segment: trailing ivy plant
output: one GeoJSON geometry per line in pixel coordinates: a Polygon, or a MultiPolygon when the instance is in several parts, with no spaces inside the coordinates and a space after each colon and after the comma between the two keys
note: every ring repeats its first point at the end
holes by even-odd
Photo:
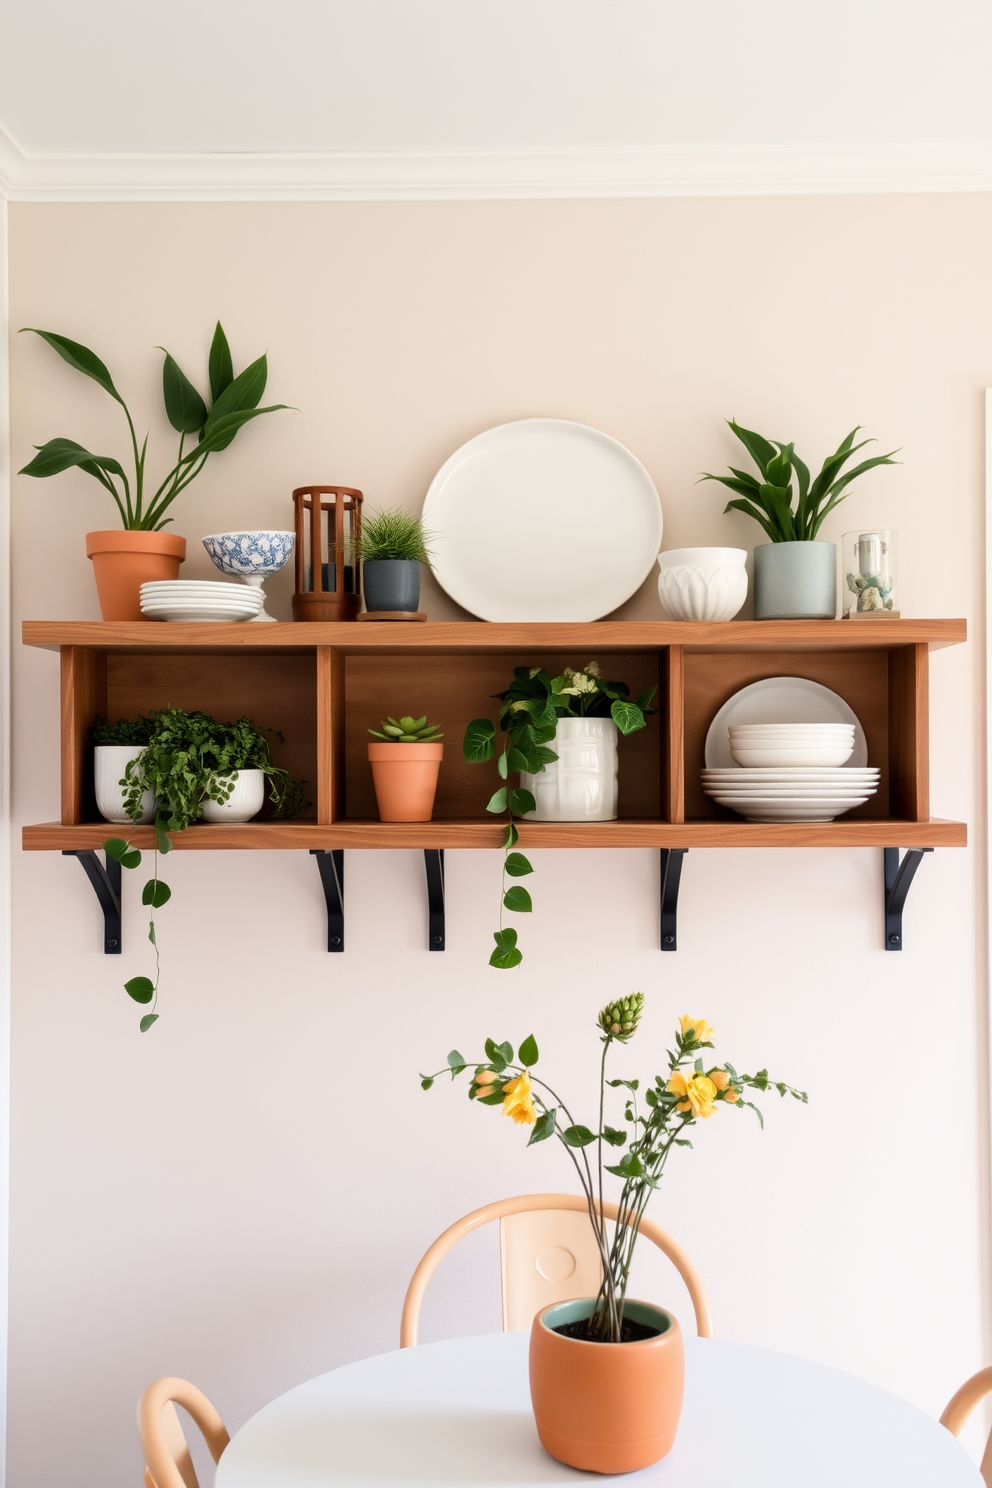
{"type": "MultiPolygon", "coordinates": [[[[554,678],[542,667],[517,667],[509,689],[494,696],[500,699],[499,724],[504,740],[496,765],[501,784],[486,803],[488,812],[506,817],[499,929],[494,934],[495,946],[488,964],[500,969],[511,969],[522,962],[517,929],[504,925],[504,912],[532,913],[533,905],[529,891],[518,883],[508,887],[507,880],[529,876],[534,870],[527,856],[514,850],[519,839],[515,819],[537,809],[532,792],[510,783],[510,777],[520,772],[539,774],[559,756],[547,745],[554,740],[559,717],[611,717],[624,736],[645,727],[647,717],[658,711],[651,705],[657,688],[647,688],[632,702],[626,683],[605,681],[595,660],[580,670],[567,667],[554,678]]],[[[495,726],[488,718],[471,720],[463,738],[463,757],[472,764],[490,761],[496,753],[495,726]]]]}
{"type": "MultiPolygon", "coordinates": [[[[167,854],[173,846],[169,834],[189,827],[200,817],[205,799],[225,803],[234,789],[234,774],[243,769],[261,769],[268,778],[269,795],[278,817],[294,814],[309,804],[302,786],[272,762],[266,736],[247,716],[224,724],[203,713],[174,708],[151,712],[150,717],[127,727],[148,725],[141,755],[128,762],[123,779],[125,812],[136,822],[140,819],[142,795],[149,790],[156,796],[155,843],[152,877],[144,885],[141,902],[150,909],[148,937],[155,951],[155,978],[134,977],[123,985],[134,1002],[152,1007],[139,1021],[140,1032],[146,1032],[158,1019],[157,1006],[161,964],[153,912],[171,899],[171,888],[159,877],[159,854],[167,854]]],[[[112,838],[103,843],[106,854],[127,869],[135,869],[141,865],[142,853],[123,838],[112,838]]],[[[101,720],[93,734],[121,731],[127,721],[108,726],[101,720]]],[[[109,742],[132,742],[116,738],[109,742]]]]}
{"type": "Polygon", "coordinates": [[[256,417],[288,407],[281,404],[258,408],[267,382],[267,359],[264,354],[235,377],[228,340],[218,320],[209,353],[208,370],[210,407],[164,347],[163,394],[167,418],[180,437],[177,461],[145,504],[145,464],[148,434],[139,448],[133,419],[105,364],[87,347],[60,334],[33,328],[21,328],[40,336],[69,365],[98,384],[122,407],[128,425],[133,465],[131,479],[117,458],[93,453],[73,440],[60,437],[36,447],[37,455],[18,473],[44,479],[75,467],[96,479],[113,497],[125,530],[159,531],[173,520],[164,515],[176,496],[198,476],[210,455],[228,448],[243,425],[256,417]],[[187,451],[186,440],[195,436],[196,443],[187,451]]]}
{"type": "Polygon", "coordinates": [[[899,451],[867,459],[842,474],[844,465],[862,448],[873,440],[853,442],[861,426],[856,426],[841,443],[836,451],[825,459],[818,475],[811,481],[811,471],[794,452],[794,445],[771,441],[729,419],[728,424],[758,468],[760,478],[731,466],[729,475],[702,474],[699,479],[720,482],[736,493],[738,498],[728,502],[724,512],[736,509],[744,512],[759,523],[772,542],[810,541],[815,539],[826,517],[845,497],[847,487],[857,478],[875,467],[898,463],[891,457],[899,451]],[[798,498],[791,486],[795,474],[798,498]]]}

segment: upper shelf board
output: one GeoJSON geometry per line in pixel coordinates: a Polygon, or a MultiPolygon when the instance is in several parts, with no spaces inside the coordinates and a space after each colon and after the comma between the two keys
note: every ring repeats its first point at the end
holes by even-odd
{"type": "Polygon", "coordinates": [[[347,653],[406,650],[412,654],[463,650],[498,653],[543,648],[559,650],[594,646],[605,651],[657,650],[675,645],[694,651],[891,649],[925,643],[932,650],[966,641],[967,627],[965,619],[897,619],[872,621],[755,621],[712,623],[609,621],[586,623],[492,623],[480,622],[374,623],[208,623],[23,621],[23,643],[56,651],[65,646],[120,652],[223,650],[266,651],[274,650],[309,651],[325,646],[347,653]]]}

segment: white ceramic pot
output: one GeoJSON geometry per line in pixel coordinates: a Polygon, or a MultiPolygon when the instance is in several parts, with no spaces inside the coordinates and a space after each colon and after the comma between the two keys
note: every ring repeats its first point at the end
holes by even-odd
{"type": "Polygon", "coordinates": [[[539,774],[521,773],[521,785],[535,796],[536,808],[526,819],[548,821],[591,821],[616,819],[618,803],[618,728],[611,718],[559,718],[554,740],[548,746],[560,756],[539,774]]]}
{"type": "Polygon", "coordinates": [[[234,783],[232,793],[226,802],[220,803],[210,800],[203,801],[202,817],[208,823],[223,823],[246,822],[258,814],[264,804],[266,775],[261,769],[246,769],[234,773],[234,783]]]}
{"type": "MultiPolygon", "coordinates": [[[[124,810],[124,790],[121,783],[128,763],[142,754],[142,746],[124,745],[96,745],[94,751],[94,783],[97,806],[102,817],[109,822],[133,825],[137,823],[124,810]]],[[[155,796],[153,791],[145,791],[141,799],[141,813],[137,824],[143,824],[152,820],[155,813],[155,796]]]]}
{"type": "Polygon", "coordinates": [[[659,567],[658,591],[662,604],[671,616],[678,621],[709,622],[728,622],[739,612],[746,598],[748,584],[745,566],[748,551],[725,548],[688,548],[661,553],[657,559],[659,567]]]}

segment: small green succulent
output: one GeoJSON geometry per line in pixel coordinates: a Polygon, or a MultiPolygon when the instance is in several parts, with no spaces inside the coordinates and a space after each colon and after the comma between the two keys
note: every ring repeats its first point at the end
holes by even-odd
{"type": "Polygon", "coordinates": [[[426,714],[418,720],[406,715],[398,719],[389,717],[381,723],[379,729],[368,729],[369,734],[378,739],[392,743],[408,743],[437,742],[444,738],[437,725],[427,723],[426,714]]]}

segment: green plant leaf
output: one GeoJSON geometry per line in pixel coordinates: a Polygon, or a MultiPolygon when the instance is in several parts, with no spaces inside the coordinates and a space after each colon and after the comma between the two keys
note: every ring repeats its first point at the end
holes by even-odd
{"type": "Polygon", "coordinates": [[[467,725],[462,745],[463,757],[466,761],[474,763],[485,762],[492,758],[495,750],[495,727],[489,719],[481,718],[473,720],[467,725]]]}
{"type": "Polygon", "coordinates": [[[61,335],[26,326],[22,330],[37,334],[51,346],[70,366],[96,381],[108,394],[123,406],[123,400],[116,388],[105,364],[88,348],[61,335]]]}
{"type": "Polygon", "coordinates": [[[789,490],[791,486],[792,466],[791,456],[792,452],[792,445],[783,448],[768,464],[765,471],[765,479],[767,483],[784,490],[789,490]]]}
{"type": "Polygon", "coordinates": [[[125,989],[130,997],[140,1004],[148,1004],[152,999],[155,991],[154,984],[146,977],[135,977],[124,984],[125,989]]]}
{"type": "Polygon", "coordinates": [[[141,854],[139,850],[131,848],[130,843],[121,837],[104,840],[103,849],[109,858],[121,864],[124,868],[133,869],[141,864],[141,854]]]}
{"type": "Polygon", "coordinates": [[[501,754],[498,759],[497,764],[498,774],[503,780],[507,780],[508,770],[508,759],[506,754],[501,754]]]}
{"type": "Polygon", "coordinates": [[[420,1083],[423,1090],[429,1090],[432,1086],[434,1082],[433,1077],[421,1076],[420,1083]]]}
{"type": "Polygon", "coordinates": [[[158,909],[164,906],[171,897],[171,890],[168,885],[159,879],[151,879],[144,885],[141,901],[143,905],[158,909]]]}
{"type": "Polygon", "coordinates": [[[657,686],[652,686],[642,690],[637,696],[636,703],[643,713],[649,709],[658,690],[657,686]]]}
{"type": "Polygon", "coordinates": [[[614,1128],[608,1125],[604,1125],[602,1136],[610,1145],[617,1147],[621,1146],[627,1141],[627,1133],[622,1130],[614,1128]]]}
{"type": "Polygon", "coordinates": [[[158,1019],[160,1015],[156,1013],[144,1014],[139,1022],[139,1029],[141,1033],[147,1032],[158,1019]]]}
{"type": "Polygon", "coordinates": [[[502,1105],[503,1095],[502,1086],[498,1089],[494,1089],[492,1093],[488,1096],[480,1096],[476,1097],[477,1104],[492,1106],[502,1105]]]}
{"type": "MultiPolygon", "coordinates": [[[[208,438],[215,429],[225,429],[223,422],[228,416],[258,409],[267,381],[267,359],[264,354],[229,383],[215,399],[204,427],[204,438],[208,438]]],[[[217,450],[226,448],[233,439],[239,426],[235,426],[228,438],[224,433],[220,442],[212,446],[217,450]]]]}
{"type": "Polygon", "coordinates": [[[745,500],[734,500],[729,502],[724,509],[724,515],[734,509],[742,511],[758,522],[769,538],[774,542],[782,540],[777,528],[764,513],[750,502],[745,500]]]}
{"type": "Polygon", "coordinates": [[[528,859],[522,853],[512,852],[506,858],[504,864],[504,871],[511,877],[517,878],[526,876],[534,871],[528,859]]]}
{"type": "Polygon", "coordinates": [[[124,472],[119,462],[112,457],[95,455],[74,441],[60,436],[49,441],[44,445],[35,448],[39,451],[28,464],[17,473],[40,478],[46,478],[73,467],[79,467],[99,480],[101,471],[124,477],[124,472]]]}
{"type": "Polygon", "coordinates": [[[521,1043],[519,1051],[519,1062],[529,1068],[537,1063],[539,1058],[538,1047],[534,1036],[530,1035],[521,1043]]]}
{"type": "Polygon", "coordinates": [[[487,811],[498,814],[506,810],[507,806],[507,789],[504,785],[496,791],[491,797],[486,807],[487,811]]]}
{"type": "Polygon", "coordinates": [[[793,513],[791,506],[791,488],[784,490],[777,486],[765,483],[760,489],[759,498],[773,524],[780,534],[780,540],[791,541],[796,539],[793,513]]]}
{"type": "Polygon", "coordinates": [[[463,1056],[456,1050],[451,1050],[447,1056],[447,1063],[453,1074],[460,1072],[465,1068],[466,1062],[463,1056]]]}
{"type": "Polygon", "coordinates": [[[514,788],[510,794],[510,807],[514,814],[521,816],[536,809],[536,801],[531,792],[522,788],[514,788]]]}
{"type": "Polygon", "coordinates": [[[515,824],[511,821],[508,825],[507,834],[503,844],[504,849],[511,848],[515,846],[519,839],[519,835],[515,824]]]}
{"type": "Polygon", "coordinates": [[[567,1145],[577,1148],[583,1148],[596,1140],[595,1134],[584,1125],[577,1124],[567,1127],[562,1134],[563,1138],[567,1145]]]}
{"type": "Polygon", "coordinates": [[[623,735],[628,735],[645,727],[645,720],[642,710],[638,705],[621,699],[613,701],[610,708],[611,715],[618,728],[623,735]]]}
{"type": "Polygon", "coordinates": [[[527,890],[519,885],[514,885],[506,891],[503,897],[503,905],[507,910],[518,913],[527,913],[532,912],[533,906],[531,896],[527,890]]]}
{"type": "Polygon", "coordinates": [[[496,947],[491,956],[488,964],[500,969],[509,969],[519,964],[522,960],[522,953],[516,947],[517,933],[513,928],[494,932],[496,947]]]}
{"type": "Polygon", "coordinates": [[[156,819],[155,824],[156,846],[159,853],[165,855],[172,851],[173,845],[168,833],[160,820],[156,819]]]}
{"type": "MultiPolygon", "coordinates": [[[[486,1038],[484,1046],[487,1058],[497,1073],[501,1073],[512,1059],[512,1047],[506,1044],[498,1045],[490,1038],[486,1038]]],[[[505,939],[509,932],[499,932],[505,939]]],[[[514,945],[516,940],[516,932],[512,932],[514,945]]]]}
{"type": "Polygon", "coordinates": [[[553,1135],[555,1130],[557,1112],[555,1108],[550,1108],[539,1115],[535,1123],[527,1145],[529,1146],[547,1139],[553,1135]]]}
{"type": "MultiPolygon", "coordinates": [[[[515,772],[525,771],[533,773],[530,758],[521,748],[514,746],[508,751],[507,764],[509,770],[515,772]]],[[[504,778],[506,778],[506,772],[501,772],[504,778]]]]}
{"type": "Polygon", "coordinates": [[[735,420],[731,419],[727,421],[730,428],[747,450],[752,459],[759,468],[764,473],[768,463],[776,458],[777,452],[774,446],[760,435],[737,424],[735,420]]]}
{"type": "Polygon", "coordinates": [[[208,370],[212,404],[216,402],[233,380],[233,367],[230,349],[221,324],[218,319],[209,353],[208,370]]]}
{"type": "Polygon", "coordinates": [[[201,396],[165,348],[158,347],[166,353],[163,368],[163,396],[168,419],[174,429],[182,433],[196,433],[203,427],[207,418],[207,408],[201,396]]]}

